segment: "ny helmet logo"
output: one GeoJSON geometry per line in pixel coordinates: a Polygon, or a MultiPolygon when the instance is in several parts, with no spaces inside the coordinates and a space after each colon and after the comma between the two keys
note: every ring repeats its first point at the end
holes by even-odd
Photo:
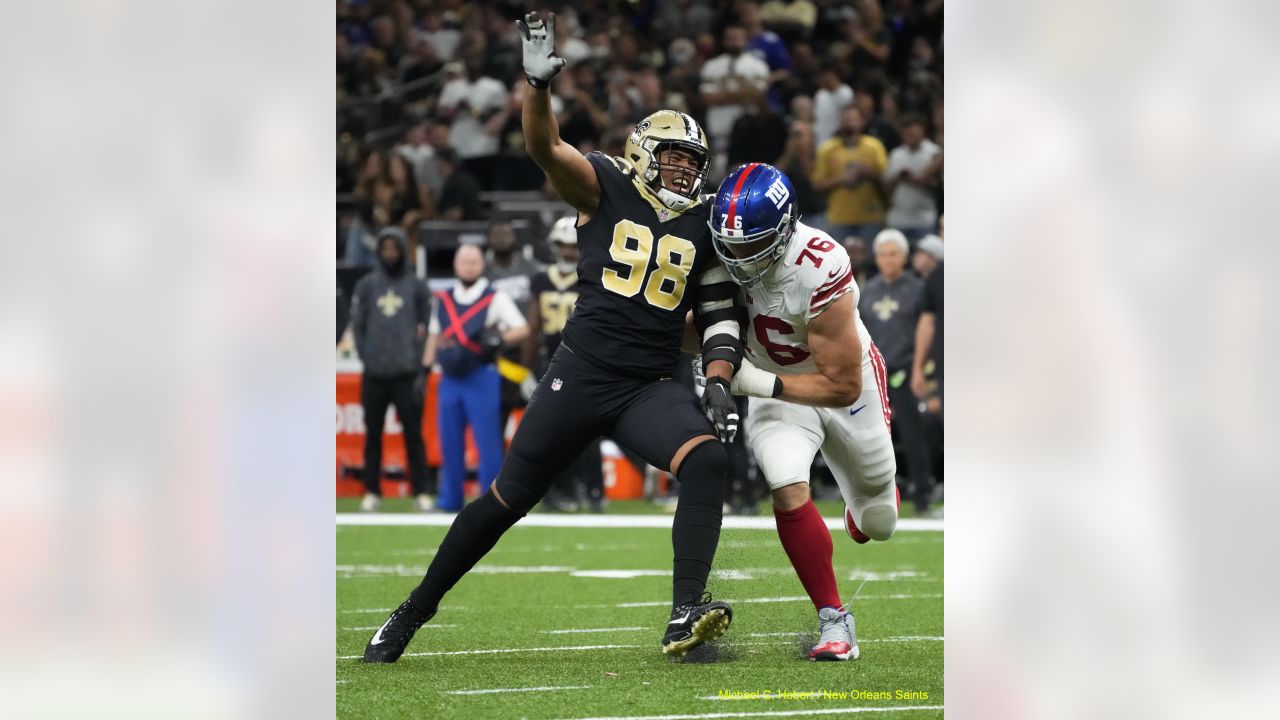
{"type": "Polygon", "coordinates": [[[781,209],[789,197],[789,192],[780,178],[776,178],[766,191],[766,196],[772,200],[777,208],[781,209]]]}

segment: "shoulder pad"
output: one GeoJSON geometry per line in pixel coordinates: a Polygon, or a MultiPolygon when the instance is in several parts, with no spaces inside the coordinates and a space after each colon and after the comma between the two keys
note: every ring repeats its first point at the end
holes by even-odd
{"type": "Polygon", "coordinates": [[[629,161],[619,156],[608,156],[609,158],[621,173],[625,175],[630,176],[634,173],[634,169],[629,161]]]}

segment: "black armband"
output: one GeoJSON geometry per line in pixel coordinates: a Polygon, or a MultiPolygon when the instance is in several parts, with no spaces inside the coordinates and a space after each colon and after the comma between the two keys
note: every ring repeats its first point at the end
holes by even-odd
{"type": "Polygon", "coordinates": [[[710,363],[716,360],[723,360],[729,362],[736,373],[741,365],[743,345],[741,339],[727,333],[719,333],[707,339],[702,346],[703,368],[709,368],[710,363]]]}
{"type": "Polygon", "coordinates": [[[729,281],[700,286],[698,290],[697,297],[699,302],[703,302],[725,300],[733,300],[737,298],[739,289],[736,283],[729,281]]]}
{"type": "Polygon", "coordinates": [[[728,320],[736,322],[740,328],[746,325],[746,311],[744,307],[734,306],[721,308],[704,312],[694,312],[695,327],[700,334],[704,334],[709,327],[719,322],[728,320]]]}

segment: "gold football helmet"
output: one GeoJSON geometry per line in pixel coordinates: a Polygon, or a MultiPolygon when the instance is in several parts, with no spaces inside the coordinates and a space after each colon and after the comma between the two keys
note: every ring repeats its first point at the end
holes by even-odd
{"type": "Polygon", "coordinates": [[[629,136],[624,148],[625,158],[632,165],[641,181],[653,191],[661,203],[670,209],[681,212],[697,204],[710,164],[710,154],[706,134],[693,118],[684,113],[671,110],[660,110],[640,121],[629,136]],[[678,166],[661,164],[658,159],[659,151],[674,148],[686,149],[698,158],[698,166],[684,191],[666,188],[661,180],[661,169],[674,169],[689,174],[689,169],[678,166]]]}

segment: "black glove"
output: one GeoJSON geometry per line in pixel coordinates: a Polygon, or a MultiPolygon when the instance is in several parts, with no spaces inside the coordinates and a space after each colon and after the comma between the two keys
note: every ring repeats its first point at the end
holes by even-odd
{"type": "Polygon", "coordinates": [[[425,402],[425,397],[427,385],[427,379],[431,368],[424,366],[420,370],[416,376],[413,385],[412,390],[414,397],[420,405],[425,402]]]}
{"type": "Polygon", "coordinates": [[[482,357],[488,362],[495,361],[504,344],[501,332],[495,328],[485,330],[479,341],[482,349],[482,357]]]}
{"type": "Polygon", "coordinates": [[[739,420],[738,408],[730,392],[730,382],[720,377],[711,377],[706,379],[706,386],[702,398],[702,407],[708,419],[714,427],[720,441],[727,444],[732,443],[738,430],[739,420]]]}

